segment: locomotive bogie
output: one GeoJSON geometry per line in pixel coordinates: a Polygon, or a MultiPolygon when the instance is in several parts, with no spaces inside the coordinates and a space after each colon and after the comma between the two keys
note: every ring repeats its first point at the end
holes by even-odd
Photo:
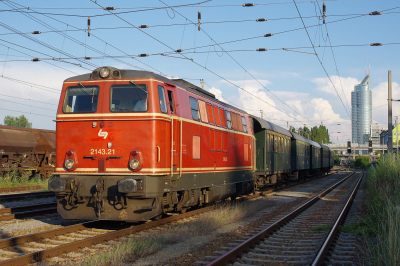
{"type": "Polygon", "coordinates": [[[53,178],[49,183],[49,189],[56,191],[59,212],[64,219],[93,219],[139,221],[144,221],[169,211],[183,211],[181,209],[222,200],[231,197],[251,193],[254,187],[253,176],[250,171],[239,171],[235,172],[222,172],[211,175],[207,173],[184,174],[181,178],[166,176],[131,176],[137,185],[134,192],[121,192],[119,183],[127,179],[120,176],[95,176],[91,175],[81,176],[70,175],[53,178]]]}

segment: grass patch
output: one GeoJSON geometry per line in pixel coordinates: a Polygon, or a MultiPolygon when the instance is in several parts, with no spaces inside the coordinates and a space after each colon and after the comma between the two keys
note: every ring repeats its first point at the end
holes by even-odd
{"type": "Polygon", "coordinates": [[[328,224],[327,225],[323,225],[317,226],[312,229],[312,231],[318,232],[322,232],[331,230],[333,226],[334,225],[328,224]]]}
{"type": "Polygon", "coordinates": [[[364,218],[365,226],[360,226],[360,228],[367,227],[370,237],[366,237],[364,250],[367,264],[372,265],[387,265],[400,266],[400,172],[400,156],[397,155],[387,154],[376,163],[373,168],[369,168],[366,183],[367,199],[369,215],[364,218]]]}
{"type": "Polygon", "coordinates": [[[175,234],[169,234],[165,236],[155,236],[144,238],[130,239],[123,241],[100,255],[92,257],[88,259],[80,265],[88,266],[101,265],[124,265],[123,261],[120,259],[129,260],[133,257],[141,257],[141,256],[153,254],[167,245],[176,243],[182,239],[175,234]]]}
{"type": "Polygon", "coordinates": [[[348,233],[352,233],[363,236],[372,236],[374,235],[374,231],[372,229],[369,225],[367,221],[363,220],[361,220],[361,221],[349,224],[350,225],[344,226],[339,226],[339,232],[348,233]]]}
{"type": "Polygon", "coordinates": [[[43,190],[48,190],[47,180],[43,180],[40,174],[33,175],[31,171],[25,171],[20,174],[17,170],[13,170],[9,169],[3,173],[2,179],[0,175],[0,188],[20,187],[21,186],[37,186],[37,185],[41,186],[42,191],[43,190]]]}

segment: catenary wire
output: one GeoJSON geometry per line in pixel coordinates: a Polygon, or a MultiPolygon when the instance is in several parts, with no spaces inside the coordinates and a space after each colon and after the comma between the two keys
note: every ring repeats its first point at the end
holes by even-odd
{"type": "MultiPolygon", "coordinates": [[[[334,88],[347,113],[350,117],[350,115],[343,102],[343,101],[338,92],[329,75],[326,70],[317,53],[311,39],[307,29],[304,23],[303,19],[301,19],[301,20],[303,24],[305,30],[312,46],[316,56],[322,67],[329,80],[334,88]]],[[[301,18],[301,16],[300,12],[298,8],[295,0],[293,0],[294,3],[300,17],[301,18]]]]}
{"type": "Polygon", "coordinates": [[[24,113],[28,114],[41,116],[54,118],[56,116],[51,116],[40,114],[29,112],[22,111],[18,110],[7,109],[3,108],[0,107],[1,110],[11,111],[15,112],[24,113]]]}
{"type": "MultiPolygon", "coordinates": [[[[346,94],[345,94],[342,82],[341,76],[340,76],[336,60],[332,46],[331,40],[328,32],[328,28],[326,24],[324,23],[327,34],[327,38],[329,42],[331,51],[333,58],[337,74],[339,78],[340,83],[347,107],[350,112],[350,107],[347,100],[346,94]]],[[[319,3],[317,3],[320,13],[321,14],[322,14],[321,7],[320,9],[319,3]]]]}
{"type": "MultiPolygon", "coordinates": [[[[227,52],[227,55],[238,65],[256,81],[264,88],[266,89],[280,101],[282,102],[284,106],[288,106],[289,108],[290,109],[299,115],[299,116],[304,118],[307,119],[307,118],[302,115],[292,108],[284,103],[281,99],[274,94],[265,86],[249,72],[235,59],[227,52]]],[[[254,97],[258,98],[259,100],[263,100],[243,88],[240,88],[238,85],[237,87],[246,92],[254,97]]],[[[205,33],[212,41],[216,43],[214,39],[203,29],[205,28],[201,28],[201,31],[205,33]]],[[[186,19],[193,24],[195,24],[194,22],[183,15],[180,12],[176,11],[177,13],[186,19]]],[[[279,109],[274,106],[274,108],[286,114],[284,111],[279,109]]],[[[162,3],[167,6],[168,6],[166,3],[161,0],[158,0],[162,3]]],[[[221,48],[221,50],[225,51],[225,50],[221,45],[217,45],[221,48]]],[[[268,103],[265,101],[264,101],[264,102],[268,103]]]]}
{"type": "MultiPolygon", "coordinates": [[[[150,7],[137,10],[119,12],[111,13],[113,14],[83,15],[69,14],[61,13],[37,12],[38,14],[45,15],[56,16],[79,17],[83,17],[85,18],[89,16],[92,17],[102,17],[115,15],[119,15],[133,13],[166,9],[170,9],[175,8],[180,6],[172,6],[170,7],[150,7]]],[[[30,11],[34,8],[29,7],[28,11],[24,11],[25,9],[20,8],[18,9],[4,10],[1,12],[23,12],[29,14],[35,13],[30,11]]],[[[202,8],[221,7],[243,7],[244,5],[222,5],[206,6],[202,6],[202,8]]],[[[289,2],[286,2],[282,3],[272,3],[254,4],[254,6],[264,6],[276,4],[289,4],[289,2]]],[[[199,2],[191,4],[187,4],[186,6],[195,7],[200,4],[203,3],[210,2],[208,1],[204,1],[199,3],[199,2]]],[[[104,10],[108,11],[112,10],[116,10],[118,9],[113,7],[109,7],[112,9],[107,9],[107,7],[98,10],[104,10]]],[[[302,1],[298,3],[305,3],[316,2],[314,1],[302,1]]],[[[328,1],[338,1],[336,0],[325,0],[328,1]]],[[[117,8],[120,9],[122,8],[117,8]]]]}
{"type": "MultiPolygon", "coordinates": [[[[204,67],[195,61],[191,60],[193,63],[206,70],[220,78],[224,80],[230,84],[236,87],[245,91],[254,97],[266,103],[275,109],[295,119],[297,118],[295,118],[281,110],[272,105],[253,94],[241,88],[232,82],[226,79],[220,75],[213,71],[209,69],[204,67]]],[[[109,10],[107,10],[107,11],[120,19],[143,33],[154,40],[162,44],[172,50],[174,50],[173,48],[146,32],[135,26],[131,23],[125,19],[115,14],[109,10]]],[[[100,4],[95,1],[91,0],[89,0],[93,3],[101,7],[102,7],[100,4]]],[[[182,56],[186,57],[188,59],[185,55],[182,56]]]]}
{"type": "Polygon", "coordinates": [[[53,105],[58,106],[58,104],[54,104],[40,101],[30,99],[14,96],[7,95],[1,94],[0,95],[0,96],[13,98],[18,99],[30,101],[34,102],[41,103],[49,105],[53,105]]]}
{"type": "MultiPolygon", "coordinates": [[[[92,50],[100,54],[106,55],[108,55],[103,52],[97,49],[91,47],[71,37],[65,33],[61,31],[57,31],[59,34],[84,47],[92,50]]],[[[42,21],[41,20],[31,16],[27,16],[31,19],[35,21],[48,28],[50,28],[55,29],[55,28],[48,24],[42,21]]],[[[123,51],[109,43],[105,41],[93,34],[92,35],[92,36],[106,44],[123,53],[125,53],[123,51]]],[[[143,70],[147,70],[140,67],[127,62],[125,62],[121,60],[116,60],[116,61],[135,68],[143,70]]],[[[165,75],[160,71],[149,65],[138,60],[134,58],[133,59],[135,60],[158,72],[161,74],[165,75]]],[[[46,17],[68,26],[68,25],[74,28],[79,29],[66,23],[51,17],[44,15],[46,17]]],[[[15,5],[17,5],[22,6],[11,1],[7,1],[15,5]]],[[[83,30],[81,31],[85,32],[87,31],[83,30]]]]}

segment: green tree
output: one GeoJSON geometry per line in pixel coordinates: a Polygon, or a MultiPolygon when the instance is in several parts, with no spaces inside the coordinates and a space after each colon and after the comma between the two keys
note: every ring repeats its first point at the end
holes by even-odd
{"type": "Polygon", "coordinates": [[[325,126],[321,125],[319,127],[315,126],[312,129],[312,134],[311,139],[314,141],[321,143],[328,144],[326,143],[331,143],[330,140],[328,129],[325,126]]]}
{"type": "Polygon", "coordinates": [[[298,130],[298,134],[299,134],[306,138],[310,139],[311,137],[311,132],[309,128],[305,126],[304,127],[300,127],[298,130]]]}
{"type": "Polygon", "coordinates": [[[7,115],[4,119],[4,125],[7,126],[19,127],[28,128],[32,128],[32,123],[29,122],[27,118],[23,115],[19,116],[20,117],[15,117],[7,115]]]}
{"type": "Polygon", "coordinates": [[[358,156],[357,158],[356,156],[355,163],[355,167],[363,168],[367,168],[369,166],[370,162],[369,163],[370,158],[367,156],[358,156]]]}

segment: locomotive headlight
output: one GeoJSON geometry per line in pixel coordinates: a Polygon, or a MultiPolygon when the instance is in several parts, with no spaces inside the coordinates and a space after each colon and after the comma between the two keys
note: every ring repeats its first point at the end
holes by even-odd
{"type": "Polygon", "coordinates": [[[72,159],[68,159],[66,160],[64,165],[66,169],[71,170],[69,169],[73,169],[74,165],[74,161],[72,159]]]}
{"type": "Polygon", "coordinates": [[[108,77],[110,73],[109,69],[104,67],[104,68],[101,69],[99,73],[100,77],[102,78],[106,78],[108,77]]]}
{"type": "Polygon", "coordinates": [[[129,163],[129,167],[133,170],[135,170],[139,168],[140,164],[138,160],[136,159],[132,159],[129,163]]]}

